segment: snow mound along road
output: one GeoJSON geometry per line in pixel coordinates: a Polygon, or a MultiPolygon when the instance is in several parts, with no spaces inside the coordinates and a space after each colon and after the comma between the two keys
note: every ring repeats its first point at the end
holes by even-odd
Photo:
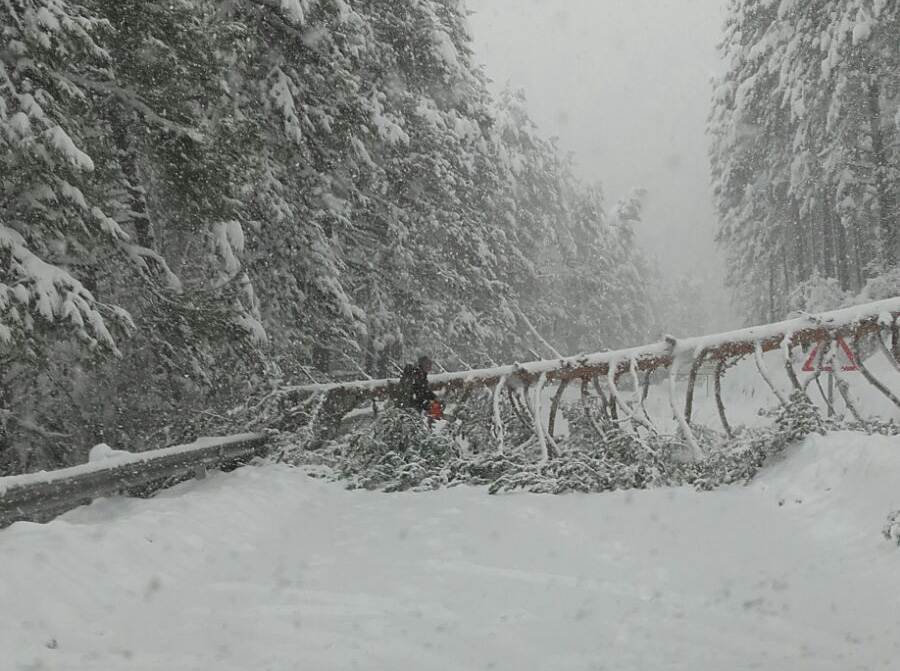
{"type": "Polygon", "coordinates": [[[686,488],[557,497],[523,494],[488,496],[483,489],[459,488],[423,494],[352,493],[284,467],[249,468],[176,487],[151,500],[104,499],[46,525],[18,523],[0,533],[0,671],[125,669],[141,671],[181,669],[221,671],[488,669],[508,670],[800,670],[895,669],[900,659],[900,551],[879,535],[888,511],[900,507],[900,439],[841,433],[811,439],[790,450],[751,485],[701,493],[686,488]]]}
{"type": "MultiPolygon", "coordinates": [[[[764,495],[776,497],[779,505],[787,509],[794,518],[803,522],[811,533],[823,539],[831,539],[850,545],[850,549],[868,559],[883,543],[872,531],[883,526],[890,511],[900,509],[900,436],[890,437],[870,436],[849,432],[840,432],[824,436],[812,435],[801,445],[792,447],[769,464],[752,483],[751,488],[764,495]]],[[[889,557],[892,563],[900,557],[889,557]]]]}

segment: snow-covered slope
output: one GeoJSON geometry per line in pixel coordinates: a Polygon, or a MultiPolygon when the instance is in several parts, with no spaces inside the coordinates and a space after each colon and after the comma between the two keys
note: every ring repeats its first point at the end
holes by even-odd
{"type": "Polygon", "coordinates": [[[830,670],[900,668],[900,551],[879,536],[887,512],[900,506],[900,439],[837,434],[795,447],[750,485],[703,494],[683,489],[553,497],[521,494],[490,497],[481,489],[462,488],[425,494],[351,493],[283,467],[249,468],[176,487],[152,500],[107,500],[75,511],[45,526],[17,523],[0,534],[0,669],[187,671],[480,669],[539,670],[830,670]]]}

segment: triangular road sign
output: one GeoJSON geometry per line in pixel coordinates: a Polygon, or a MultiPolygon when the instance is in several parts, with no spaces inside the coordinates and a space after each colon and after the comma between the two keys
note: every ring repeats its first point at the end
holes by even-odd
{"type": "MultiPolygon", "coordinates": [[[[846,358],[845,359],[841,368],[842,372],[853,372],[858,370],[855,359],[849,347],[842,337],[838,337],[837,341],[846,358]]],[[[812,349],[802,369],[803,372],[816,372],[816,366],[818,362],[819,351],[823,343],[819,341],[812,349]]],[[[834,372],[831,364],[831,360],[838,360],[843,358],[840,351],[835,355],[829,358],[827,355],[823,357],[821,371],[824,372],[834,372]]]]}

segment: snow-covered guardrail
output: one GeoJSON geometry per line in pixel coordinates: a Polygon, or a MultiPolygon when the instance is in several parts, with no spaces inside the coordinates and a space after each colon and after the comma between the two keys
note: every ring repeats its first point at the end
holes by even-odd
{"type": "Polygon", "coordinates": [[[160,488],[158,483],[187,474],[202,476],[208,468],[219,468],[248,461],[254,457],[264,455],[267,449],[267,436],[263,434],[243,434],[222,438],[201,438],[192,443],[137,453],[110,451],[104,457],[85,464],[63,469],[0,478],[0,528],[21,520],[42,522],[73,508],[101,497],[142,488],[152,490],[160,488]]]}

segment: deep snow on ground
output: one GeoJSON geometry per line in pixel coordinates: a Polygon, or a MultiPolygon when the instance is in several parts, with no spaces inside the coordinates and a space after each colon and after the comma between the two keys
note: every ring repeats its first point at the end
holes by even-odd
{"type": "Polygon", "coordinates": [[[150,500],[104,499],[45,525],[18,523],[0,533],[0,670],[276,671],[481,669],[512,670],[831,670],[900,668],[900,551],[879,535],[888,511],[900,507],[900,439],[842,433],[808,439],[767,468],[753,484],[706,493],[682,489],[557,496],[520,494],[489,496],[482,488],[459,488],[422,494],[353,493],[282,466],[250,468],[178,486],[150,500]]]}

